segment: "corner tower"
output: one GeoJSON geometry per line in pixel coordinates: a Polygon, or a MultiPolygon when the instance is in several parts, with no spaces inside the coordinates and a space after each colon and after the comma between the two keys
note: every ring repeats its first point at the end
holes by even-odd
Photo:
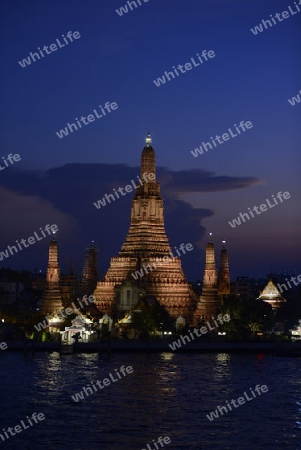
{"type": "Polygon", "coordinates": [[[212,233],[210,233],[210,238],[208,243],[206,247],[206,260],[203,278],[203,283],[202,294],[198,303],[195,313],[195,323],[202,321],[206,321],[210,320],[215,317],[218,313],[221,307],[221,303],[218,297],[218,291],[217,274],[215,260],[215,256],[214,245],[211,239],[212,233]]]}
{"type": "Polygon", "coordinates": [[[224,299],[222,298],[230,294],[230,274],[228,258],[227,250],[225,246],[226,241],[222,240],[222,248],[220,254],[220,266],[218,278],[218,294],[223,297],[220,298],[224,299]]]}
{"type": "Polygon", "coordinates": [[[87,295],[90,296],[94,291],[96,287],[97,283],[97,253],[98,249],[93,240],[87,248],[86,246],[85,255],[83,273],[82,281],[82,285],[83,295],[87,295]]]}
{"type": "Polygon", "coordinates": [[[49,247],[49,251],[48,264],[46,278],[46,287],[42,297],[40,308],[41,311],[46,314],[53,314],[57,313],[63,309],[63,307],[60,289],[60,271],[58,263],[58,254],[57,241],[54,235],[51,241],[49,247]]]}

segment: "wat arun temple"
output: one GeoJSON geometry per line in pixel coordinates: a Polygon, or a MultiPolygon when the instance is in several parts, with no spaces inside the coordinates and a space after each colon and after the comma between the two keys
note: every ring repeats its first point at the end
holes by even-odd
{"type": "MultiPolygon", "coordinates": [[[[90,288],[90,292],[85,293],[94,295],[94,304],[100,313],[108,315],[116,320],[121,319],[133,311],[141,299],[146,299],[157,302],[163,307],[175,322],[180,318],[189,326],[196,325],[202,321],[211,320],[220,312],[224,297],[230,294],[230,276],[227,252],[223,242],[221,253],[219,274],[216,268],[214,246],[210,236],[206,249],[206,259],[203,277],[202,296],[198,295],[187,280],[183,271],[180,257],[173,257],[166,261],[166,255],[172,255],[172,249],[165,231],[163,200],[160,191],[160,186],[156,178],[156,158],[150,134],[148,134],[141,156],[141,162],[140,181],[145,179],[148,174],[148,182],[141,182],[136,188],[131,208],[130,224],[127,236],[118,255],[111,258],[110,265],[103,279],[95,283],[91,291],[91,280],[96,273],[96,263],[95,252],[91,247],[84,269],[84,281],[90,288]],[[133,273],[141,273],[141,276],[133,277],[133,273]]],[[[46,313],[55,313],[63,307],[59,286],[59,274],[57,248],[55,236],[50,245],[46,287],[41,304],[41,310],[46,313]]]]}

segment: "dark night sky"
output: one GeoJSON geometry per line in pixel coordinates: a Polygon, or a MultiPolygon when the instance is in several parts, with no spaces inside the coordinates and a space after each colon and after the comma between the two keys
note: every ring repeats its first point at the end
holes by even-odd
{"type": "MultiPolygon", "coordinates": [[[[84,246],[93,238],[99,244],[101,271],[106,272],[110,256],[116,256],[128,230],[132,193],[99,210],[92,204],[114,188],[125,186],[139,174],[140,156],[147,130],[151,130],[165,206],[166,228],[172,246],[192,242],[196,249],[182,258],[183,266],[189,280],[199,278],[203,271],[207,233],[212,230],[218,255],[221,238],[227,240],[232,278],[241,275],[264,276],[271,270],[293,270],[301,274],[300,249],[300,182],[301,103],[292,107],[287,101],[301,90],[300,80],[301,12],[254,36],[250,29],[274,15],[295,6],[288,0],[245,1],[241,0],[150,0],[121,17],[114,11],[125,4],[125,0],[29,1],[3,0],[1,8],[1,84],[2,112],[0,126],[1,158],[18,152],[22,160],[0,172],[1,221],[0,226],[0,252],[22,237],[26,239],[48,223],[57,223],[61,266],[67,269],[71,260],[82,270],[84,246]],[[108,101],[118,103],[117,110],[61,139],[55,133],[77,117],[86,116],[108,101]],[[204,50],[216,52],[214,58],[158,88],[152,82],[174,66],[186,63],[204,50]],[[234,229],[227,223],[249,208],[263,203],[279,192],[290,192],[291,198],[234,229]],[[253,122],[253,128],[195,158],[190,153],[213,136],[220,135],[242,120],[253,122]],[[45,45],[49,46],[69,30],[80,32],[80,38],[24,68],[17,63],[45,45]]],[[[13,268],[45,268],[49,240],[45,239],[0,263],[13,268]]]]}

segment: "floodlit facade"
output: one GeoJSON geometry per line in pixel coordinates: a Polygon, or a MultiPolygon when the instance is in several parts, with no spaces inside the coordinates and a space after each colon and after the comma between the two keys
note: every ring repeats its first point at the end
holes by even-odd
{"type": "Polygon", "coordinates": [[[268,303],[272,306],[273,309],[277,309],[283,303],[287,301],[283,298],[275,285],[272,280],[269,280],[267,285],[266,286],[260,294],[260,295],[257,300],[262,300],[268,303]]]}
{"type": "Polygon", "coordinates": [[[43,295],[40,307],[41,312],[48,314],[54,314],[60,312],[63,308],[63,306],[60,288],[60,271],[58,261],[58,254],[57,241],[54,235],[50,243],[49,248],[49,254],[47,271],[46,280],[46,288],[43,295]]]}
{"type": "Polygon", "coordinates": [[[120,317],[127,311],[133,309],[143,295],[152,296],[167,310],[172,317],[176,318],[182,315],[189,324],[192,320],[197,298],[186,279],[182,269],[181,260],[174,256],[165,231],[163,201],[160,192],[160,185],[156,180],[156,173],[155,152],[152,146],[152,140],[149,133],[141,157],[141,169],[140,178],[137,182],[135,193],[132,203],[130,226],[127,236],[118,256],[111,258],[110,266],[103,281],[98,282],[94,295],[96,299],[96,305],[101,312],[109,314],[114,314],[120,317]],[[165,263],[163,259],[166,255],[170,255],[169,261],[165,263]]]}

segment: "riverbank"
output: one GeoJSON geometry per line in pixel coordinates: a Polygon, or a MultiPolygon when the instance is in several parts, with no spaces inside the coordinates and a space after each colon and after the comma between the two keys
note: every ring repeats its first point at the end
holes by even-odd
{"type": "MultiPolygon", "coordinates": [[[[179,348],[173,352],[169,346],[173,341],[166,339],[162,340],[108,340],[85,343],[77,343],[73,344],[73,353],[104,353],[127,352],[162,352],[177,353],[181,352],[214,353],[218,353],[223,352],[227,353],[240,352],[245,353],[249,352],[274,353],[284,352],[284,354],[289,353],[296,349],[297,345],[290,342],[196,342],[191,342],[179,348]]],[[[24,341],[7,341],[7,348],[5,351],[41,352],[46,351],[50,352],[55,351],[60,352],[61,347],[61,343],[57,341],[49,342],[40,342],[31,340],[24,341]]]]}

